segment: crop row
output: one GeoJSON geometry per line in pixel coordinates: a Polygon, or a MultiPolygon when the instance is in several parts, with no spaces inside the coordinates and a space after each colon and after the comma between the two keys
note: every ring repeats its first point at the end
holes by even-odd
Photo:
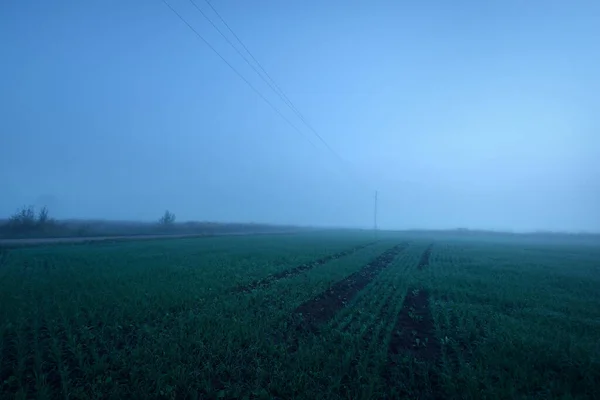
{"type": "MultiPolygon", "coordinates": [[[[239,340],[249,335],[236,335],[229,316],[235,317],[243,308],[233,295],[215,293],[210,297],[201,296],[208,289],[204,286],[187,293],[187,297],[180,299],[177,292],[185,280],[180,268],[171,268],[170,273],[164,272],[165,279],[155,281],[144,278],[145,274],[117,280],[109,261],[106,269],[95,268],[76,259],[67,260],[40,274],[40,265],[58,261],[53,257],[32,259],[28,264],[37,270],[28,282],[20,282],[24,293],[1,306],[12,317],[0,326],[0,393],[11,394],[24,398],[35,396],[52,397],[68,393],[74,398],[88,397],[93,393],[120,393],[127,386],[133,387],[134,376],[142,382],[151,379],[154,368],[159,368],[158,360],[175,368],[177,364],[191,366],[189,357],[196,353],[210,363],[212,357],[200,354],[222,354],[216,343],[226,338],[217,329],[225,330],[232,346],[240,346],[239,340]],[[67,280],[76,280],[79,285],[69,285],[53,280],[57,271],[67,280]],[[44,285],[50,286],[50,297],[35,291],[44,285]],[[96,273],[86,277],[80,269],[96,273]],[[207,344],[198,347],[197,339],[207,344]]],[[[190,388],[201,386],[206,393],[225,387],[217,367],[214,363],[212,369],[208,368],[198,375],[198,382],[190,388]],[[213,384],[207,386],[207,380],[213,380],[213,384]]],[[[369,253],[362,254],[355,248],[349,261],[331,257],[332,265],[340,262],[343,267],[337,273],[360,263],[369,253]]],[[[259,291],[247,299],[256,312],[268,304],[258,300],[263,292],[259,291]]],[[[244,315],[248,327],[256,327],[252,315],[244,315]]],[[[269,324],[275,322],[276,313],[262,323],[269,324]]],[[[243,364],[243,360],[232,359],[231,366],[243,364]]],[[[286,285],[275,288],[274,293],[286,285]]],[[[267,308],[263,312],[273,311],[267,308]]]]}

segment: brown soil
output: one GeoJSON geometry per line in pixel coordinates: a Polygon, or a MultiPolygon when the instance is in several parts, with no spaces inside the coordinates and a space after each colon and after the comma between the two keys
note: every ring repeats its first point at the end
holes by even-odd
{"type": "Polygon", "coordinates": [[[360,245],[344,251],[329,255],[324,257],[298,266],[288,270],[283,271],[245,285],[234,288],[233,291],[238,293],[245,292],[249,292],[259,287],[264,287],[269,285],[278,280],[294,276],[320,265],[322,265],[331,261],[354,253],[364,248],[374,244],[375,242],[360,245]]]}
{"type": "Polygon", "coordinates": [[[422,255],[418,265],[418,269],[421,270],[424,268],[429,265],[429,261],[433,244],[430,244],[426,249],[422,255]]]}
{"type": "Polygon", "coordinates": [[[434,321],[429,306],[429,295],[427,291],[422,289],[410,289],[406,296],[393,331],[388,350],[388,355],[392,362],[395,357],[400,354],[411,354],[417,359],[429,361],[435,361],[439,358],[440,352],[440,346],[435,337],[434,332],[434,321]]]}
{"type": "Polygon", "coordinates": [[[343,280],[336,283],[320,295],[302,304],[293,312],[293,316],[297,319],[296,329],[301,331],[306,330],[310,331],[315,330],[318,324],[321,324],[331,319],[340,309],[344,307],[385,268],[390,264],[399,253],[407,247],[406,242],[395,246],[383,253],[360,270],[349,276],[343,280]]]}
{"type": "Polygon", "coordinates": [[[393,387],[396,392],[396,398],[404,398],[414,394],[415,387],[407,388],[406,382],[410,381],[414,382],[422,399],[442,399],[446,397],[441,386],[439,371],[439,364],[441,360],[441,347],[434,334],[434,324],[429,305],[429,293],[422,289],[409,289],[391,336],[388,351],[388,366],[383,374],[388,387],[393,387]]]}

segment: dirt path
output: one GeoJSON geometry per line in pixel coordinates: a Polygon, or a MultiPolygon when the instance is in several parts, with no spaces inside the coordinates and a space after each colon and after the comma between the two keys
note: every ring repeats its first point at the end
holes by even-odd
{"type": "Polygon", "coordinates": [[[42,238],[10,239],[0,239],[0,246],[17,246],[68,243],[81,243],[105,241],[111,241],[148,240],[154,239],[206,237],[227,236],[272,235],[296,233],[295,231],[282,231],[280,232],[237,232],[210,234],[182,234],[160,235],[140,235],[118,236],[79,237],[42,238]]]}

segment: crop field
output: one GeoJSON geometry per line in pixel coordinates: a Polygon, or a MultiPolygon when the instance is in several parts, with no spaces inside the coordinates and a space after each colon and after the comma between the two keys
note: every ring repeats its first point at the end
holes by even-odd
{"type": "Polygon", "coordinates": [[[0,399],[399,399],[451,399],[600,398],[600,245],[590,242],[540,240],[515,236],[496,238],[430,233],[335,231],[274,235],[170,239],[0,248],[0,399]]]}

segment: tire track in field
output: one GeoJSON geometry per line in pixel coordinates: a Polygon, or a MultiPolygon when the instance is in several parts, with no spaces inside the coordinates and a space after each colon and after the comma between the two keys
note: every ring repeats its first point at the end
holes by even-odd
{"type": "Polygon", "coordinates": [[[422,289],[410,288],[404,300],[402,308],[397,318],[388,349],[388,355],[392,358],[396,355],[403,353],[413,354],[415,358],[427,361],[433,361],[437,360],[440,354],[440,346],[436,339],[434,334],[435,328],[432,314],[429,307],[429,294],[427,290],[422,289]]]}
{"type": "MultiPolygon", "coordinates": [[[[394,301],[399,297],[398,293],[394,289],[386,299],[378,314],[381,320],[386,321],[392,320],[392,318],[394,311],[394,301]]],[[[363,338],[366,343],[370,343],[375,333],[373,323],[368,328],[364,337],[363,338]]],[[[383,343],[386,330],[381,328],[377,334],[376,343],[383,343]]],[[[374,320],[375,328],[377,320],[374,320]]],[[[407,268],[402,271],[406,272],[407,268]]]]}
{"type": "Polygon", "coordinates": [[[296,308],[292,313],[295,324],[296,331],[315,331],[318,325],[328,321],[374,279],[383,269],[388,267],[400,252],[408,247],[408,243],[401,243],[387,250],[362,268],[341,281],[339,281],[327,290],[316,297],[307,301],[296,308]]]}
{"type": "MultiPolygon", "coordinates": [[[[367,327],[362,331],[360,323],[360,316],[357,312],[353,313],[351,320],[346,325],[341,327],[340,331],[352,335],[359,336],[360,341],[358,345],[362,348],[358,353],[359,357],[354,357],[350,362],[350,369],[342,376],[341,395],[345,398],[351,398],[356,395],[345,388],[353,387],[353,383],[361,380],[361,374],[357,369],[361,363],[366,361],[367,370],[372,371],[377,371],[380,367],[375,358],[366,355],[376,348],[381,348],[383,343],[385,343],[385,335],[387,331],[388,321],[393,321],[395,310],[394,303],[401,295],[400,290],[396,290],[396,282],[390,283],[392,288],[384,298],[377,298],[377,293],[381,290],[386,290],[380,285],[373,289],[374,293],[369,293],[369,297],[375,297],[374,307],[377,311],[363,322],[367,327]]],[[[398,275],[405,274],[409,267],[408,264],[402,270],[397,272],[398,275]]]]}
{"type": "MultiPolygon", "coordinates": [[[[377,289],[368,294],[375,299],[376,314],[364,321],[367,326],[357,332],[352,325],[358,319],[353,316],[348,324],[340,330],[360,335],[364,353],[361,357],[366,357],[367,366],[368,370],[380,370],[381,376],[387,387],[398,392],[403,396],[407,396],[411,393],[403,393],[403,382],[413,382],[420,387],[423,398],[439,398],[441,393],[436,367],[441,355],[441,349],[434,336],[434,325],[428,302],[429,296],[427,292],[420,292],[411,288],[405,296],[399,290],[395,290],[397,280],[409,270],[422,264],[423,254],[417,263],[408,263],[399,269],[395,278],[388,283],[394,288],[381,298],[377,298],[377,289]],[[388,346],[385,367],[381,368],[377,361],[367,356],[369,348],[375,349],[381,346],[388,346]],[[407,362],[404,356],[413,354],[415,360],[422,363],[407,370],[407,362]],[[386,344],[386,337],[389,332],[389,328],[393,328],[391,335],[390,342],[386,344]],[[396,304],[403,296],[404,298],[399,311],[396,304]],[[423,366],[423,361],[429,362],[433,369],[423,366]],[[401,335],[408,333],[407,339],[401,335]],[[423,356],[423,351],[430,352],[423,356]],[[415,329],[413,321],[418,325],[415,329]],[[414,347],[418,342],[421,346],[414,347]],[[407,320],[413,324],[409,325],[407,320]]],[[[360,373],[353,369],[361,363],[357,357],[351,361],[351,369],[344,377],[344,381],[347,386],[351,386],[353,381],[360,379],[360,373]]],[[[431,245],[423,252],[426,257],[431,245]]]]}
{"type": "MultiPolygon", "coordinates": [[[[372,323],[379,321],[386,321],[395,319],[393,315],[396,313],[394,304],[395,300],[399,298],[399,295],[395,288],[394,284],[390,283],[395,289],[387,293],[383,298],[379,297],[373,304],[378,311],[378,315],[371,320],[364,334],[363,340],[369,343],[374,333],[372,323]]],[[[353,313],[349,321],[340,322],[334,328],[340,329],[343,332],[352,332],[352,325],[357,322],[360,317],[359,313],[353,313]]],[[[402,269],[397,272],[397,275],[405,275],[410,268],[412,263],[406,263],[402,269]]],[[[385,333],[385,329],[378,333],[377,339],[380,344],[383,341],[385,333]]],[[[428,250],[427,248],[420,258],[420,260],[417,264],[417,268],[420,265],[428,250]]],[[[371,292],[370,296],[375,296],[378,292],[378,290],[373,289],[374,294],[371,292]]],[[[379,289],[383,288],[383,284],[380,284],[378,288],[379,289]]]]}
{"type": "Polygon", "coordinates": [[[401,309],[396,321],[388,347],[388,365],[383,376],[388,387],[398,389],[403,396],[402,388],[398,386],[412,377],[418,379],[418,384],[421,388],[423,398],[444,398],[440,385],[439,368],[441,360],[441,347],[435,335],[435,329],[433,317],[429,305],[430,301],[428,290],[416,288],[409,288],[401,309]],[[407,360],[404,356],[412,356],[412,360],[407,360]],[[413,363],[412,368],[406,366],[413,363]]]}
{"type": "MultiPolygon", "coordinates": [[[[412,263],[405,263],[404,267],[399,269],[387,284],[392,286],[391,290],[386,290],[383,281],[377,288],[373,287],[368,297],[377,297],[373,304],[378,314],[372,316],[363,335],[363,339],[365,343],[369,343],[373,337],[374,331],[378,325],[377,321],[384,321],[391,320],[395,311],[393,304],[395,300],[399,298],[399,290],[397,290],[397,280],[400,279],[399,276],[405,276],[412,263]],[[383,297],[377,296],[381,291],[388,294],[383,297]]],[[[354,312],[349,322],[338,325],[342,332],[352,333],[353,325],[361,318],[359,313],[354,312]]],[[[383,339],[382,335],[386,332],[383,329],[378,336],[379,344],[383,339]]]]}
{"type": "Polygon", "coordinates": [[[418,265],[418,269],[421,270],[429,265],[430,258],[433,245],[433,243],[431,243],[426,249],[423,253],[420,260],[418,265]]]}
{"type": "MultiPolygon", "coordinates": [[[[357,322],[361,317],[361,313],[355,311],[348,315],[348,319],[335,322],[331,325],[332,329],[336,329],[342,332],[350,332],[353,325],[357,323],[357,322]]],[[[383,287],[383,283],[374,283],[370,290],[372,291],[379,292],[383,287]]],[[[376,302],[376,305],[379,305],[380,302],[376,302]]]]}
{"type": "Polygon", "coordinates": [[[294,276],[311,269],[317,266],[325,264],[333,260],[347,256],[376,243],[377,242],[370,242],[370,243],[359,245],[349,249],[333,254],[328,255],[319,259],[305,263],[293,268],[277,273],[244,285],[239,286],[233,289],[232,292],[239,293],[247,293],[259,287],[263,287],[268,286],[278,280],[294,276]]]}
{"type": "MultiPolygon", "coordinates": [[[[410,393],[403,393],[402,382],[407,382],[416,379],[416,384],[422,388],[423,398],[443,398],[439,382],[439,374],[437,369],[441,360],[441,346],[435,335],[435,328],[429,302],[430,297],[428,291],[413,288],[409,289],[398,312],[395,305],[397,300],[402,298],[398,291],[393,290],[381,299],[376,299],[377,315],[366,322],[368,326],[361,334],[365,348],[385,343],[386,336],[389,331],[386,327],[393,323],[393,328],[388,346],[387,359],[387,367],[383,370],[382,375],[387,387],[396,389],[404,396],[410,393]],[[407,369],[407,365],[416,361],[420,364],[407,369]],[[412,356],[412,361],[407,361],[405,356],[412,356]],[[389,321],[382,324],[378,321],[389,321]]],[[[428,265],[433,242],[423,252],[416,266],[419,270],[428,265]]],[[[353,332],[353,324],[359,319],[357,315],[353,315],[349,323],[341,329],[346,332],[353,332]]],[[[344,378],[349,381],[360,377],[351,373],[344,378]]],[[[408,263],[399,274],[405,274],[410,267],[408,263]]],[[[352,365],[358,366],[359,360],[353,360],[352,365]]],[[[377,369],[377,364],[373,363],[370,368],[377,369]]],[[[370,296],[374,296],[378,293],[374,291],[370,296]]]]}

